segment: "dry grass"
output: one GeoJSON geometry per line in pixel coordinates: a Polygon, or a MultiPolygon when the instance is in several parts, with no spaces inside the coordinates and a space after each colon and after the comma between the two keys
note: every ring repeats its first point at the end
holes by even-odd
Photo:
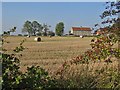
{"type": "Polygon", "coordinates": [[[25,38],[26,38],[26,42],[22,45],[27,48],[22,52],[20,53],[24,56],[20,57],[21,65],[22,69],[23,68],[30,65],[39,65],[47,69],[49,69],[53,70],[58,68],[64,61],[69,60],[74,57],[80,54],[86,50],[86,49],[90,48],[90,42],[91,38],[87,38],[71,37],[51,37],[53,38],[46,37],[42,37],[42,42],[35,42],[34,39],[36,37],[29,37],[31,38],[15,36],[10,36],[12,37],[8,37],[7,36],[6,41],[10,42],[9,43],[5,43],[2,47],[8,50],[6,53],[13,53],[13,51],[12,51],[15,47],[19,45],[20,41],[21,41],[25,38]]]}
{"type": "MultiPolygon", "coordinates": [[[[90,49],[91,37],[79,38],[81,37],[51,37],[53,38],[45,37],[40,37],[42,38],[42,42],[35,42],[34,39],[36,37],[29,37],[31,38],[16,36],[9,36],[11,37],[7,37],[6,40],[9,43],[4,43],[3,48],[7,49],[8,51],[4,53],[14,53],[13,50],[15,47],[19,46],[20,42],[24,39],[26,39],[25,43],[23,45],[26,49],[16,55],[20,60],[21,64],[20,65],[21,69],[23,72],[26,71],[26,67],[33,65],[38,65],[46,69],[55,79],[58,86],[58,87],[65,88],[97,88],[104,88],[113,87],[111,88],[117,87],[115,88],[120,87],[118,73],[118,67],[119,63],[116,58],[112,57],[113,63],[97,62],[95,63],[91,62],[88,64],[72,64],[69,68],[65,69],[64,70],[60,75],[55,75],[56,71],[62,68],[61,65],[62,65],[64,61],[68,61],[84,52],[88,49],[90,49]],[[19,55],[22,54],[22,56],[19,55]]],[[[116,47],[117,45],[113,46],[116,47]]]]}
{"type": "MultiPolygon", "coordinates": [[[[115,62],[111,63],[108,64],[104,62],[98,63],[83,64],[73,65],[69,68],[64,70],[64,73],[63,71],[62,75],[57,76],[58,78],[58,82],[60,83],[60,87],[69,87],[69,85],[71,89],[71,87],[78,88],[120,88],[119,77],[118,78],[119,73],[118,68],[118,61],[113,61],[115,62]],[[117,84],[117,86],[115,86],[115,81],[117,84]]],[[[56,76],[57,75],[53,76],[56,77],[56,76]]]]}
{"type": "MultiPolygon", "coordinates": [[[[49,72],[53,72],[57,70],[59,70],[58,69],[64,61],[66,61],[70,60],[74,57],[81,54],[82,53],[86,50],[90,48],[90,42],[92,38],[90,37],[81,38],[79,37],[51,37],[53,38],[47,37],[40,37],[42,38],[42,42],[35,42],[34,39],[35,38],[34,36],[29,38],[25,37],[15,36],[11,36],[6,38],[6,41],[10,42],[3,45],[3,49],[4,48],[8,50],[6,53],[13,53],[13,49],[20,44],[20,40],[21,41],[24,39],[26,39],[26,41],[23,45],[26,49],[22,52],[17,55],[19,56],[19,54],[22,54],[22,57],[18,57],[20,58],[21,64],[21,70],[24,71],[25,71],[27,66],[35,65],[39,65],[44,68],[48,70],[49,72]]],[[[92,65],[91,63],[91,66],[99,66],[96,64],[97,65],[92,65]]],[[[94,67],[90,68],[92,69],[94,67]]],[[[77,68],[76,69],[77,71],[77,68]]]]}

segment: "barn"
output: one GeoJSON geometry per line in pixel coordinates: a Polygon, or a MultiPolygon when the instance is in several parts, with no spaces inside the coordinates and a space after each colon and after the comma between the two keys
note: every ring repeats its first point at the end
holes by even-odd
{"type": "Polygon", "coordinates": [[[75,35],[76,36],[88,36],[92,35],[91,32],[92,31],[91,28],[87,27],[72,27],[71,30],[71,34],[75,35]]]}

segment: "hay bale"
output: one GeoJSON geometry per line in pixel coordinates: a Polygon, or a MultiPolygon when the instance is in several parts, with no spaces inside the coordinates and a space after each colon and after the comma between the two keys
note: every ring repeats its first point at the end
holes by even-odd
{"type": "Polygon", "coordinates": [[[41,41],[41,38],[39,37],[37,37],[33,39],[36,41],[39,42],[41,41]]]}

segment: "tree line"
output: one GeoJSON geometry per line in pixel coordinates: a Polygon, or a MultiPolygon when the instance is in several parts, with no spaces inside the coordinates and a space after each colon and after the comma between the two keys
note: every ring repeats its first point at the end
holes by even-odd
{"type": "MultiPolygon", "coordinates": [[[[51,26],[44,23],[45,24],[42,24],[37,21],[32,21],[32,22],[28,20],[26,21],[25,22],[22,28],[22,33],[27,34],[29,36],[53,36],[57,35],[58,36],[62,36],[64,33],[64,23],[62,22],[57,23],[55,28],[55,32],[51,31],[50,28],[51,26]]],[[[7,31],[5,31],[4,30],[3,35],[9,35],[12,33],[10,32],[15,32],[17,27],[13,27],[13,28],[7,31]]],[[[17,34],[20,35],[22,34],[17,34]]]]}

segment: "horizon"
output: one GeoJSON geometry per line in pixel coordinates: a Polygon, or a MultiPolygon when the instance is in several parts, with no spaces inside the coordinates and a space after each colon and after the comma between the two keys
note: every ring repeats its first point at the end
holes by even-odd
{"type": "Polygon", "coordinates": [[[92,28],[96,23],[100,24],[101,20],[99,16],[103,11],[105,7],[105,2],[69,2],[3,2],[2,5],[2,22],[3,26],[2,27],[2,31],[6,31],[15,26],[17,27],[17,29],[15,33],[12,34],[20,34],[23,26],[24,22],[28,20],[32,22],[33,20],[37,21],[42,24],[45,23],[46,23],[51,26],[50,30],[53,31],[55,31],[55,27],[57,23],[62,22],[64,23],[65,27],[64,32],[67,33],[68,33],[72,26],[73,27],[88,27],[92,28]]]}

